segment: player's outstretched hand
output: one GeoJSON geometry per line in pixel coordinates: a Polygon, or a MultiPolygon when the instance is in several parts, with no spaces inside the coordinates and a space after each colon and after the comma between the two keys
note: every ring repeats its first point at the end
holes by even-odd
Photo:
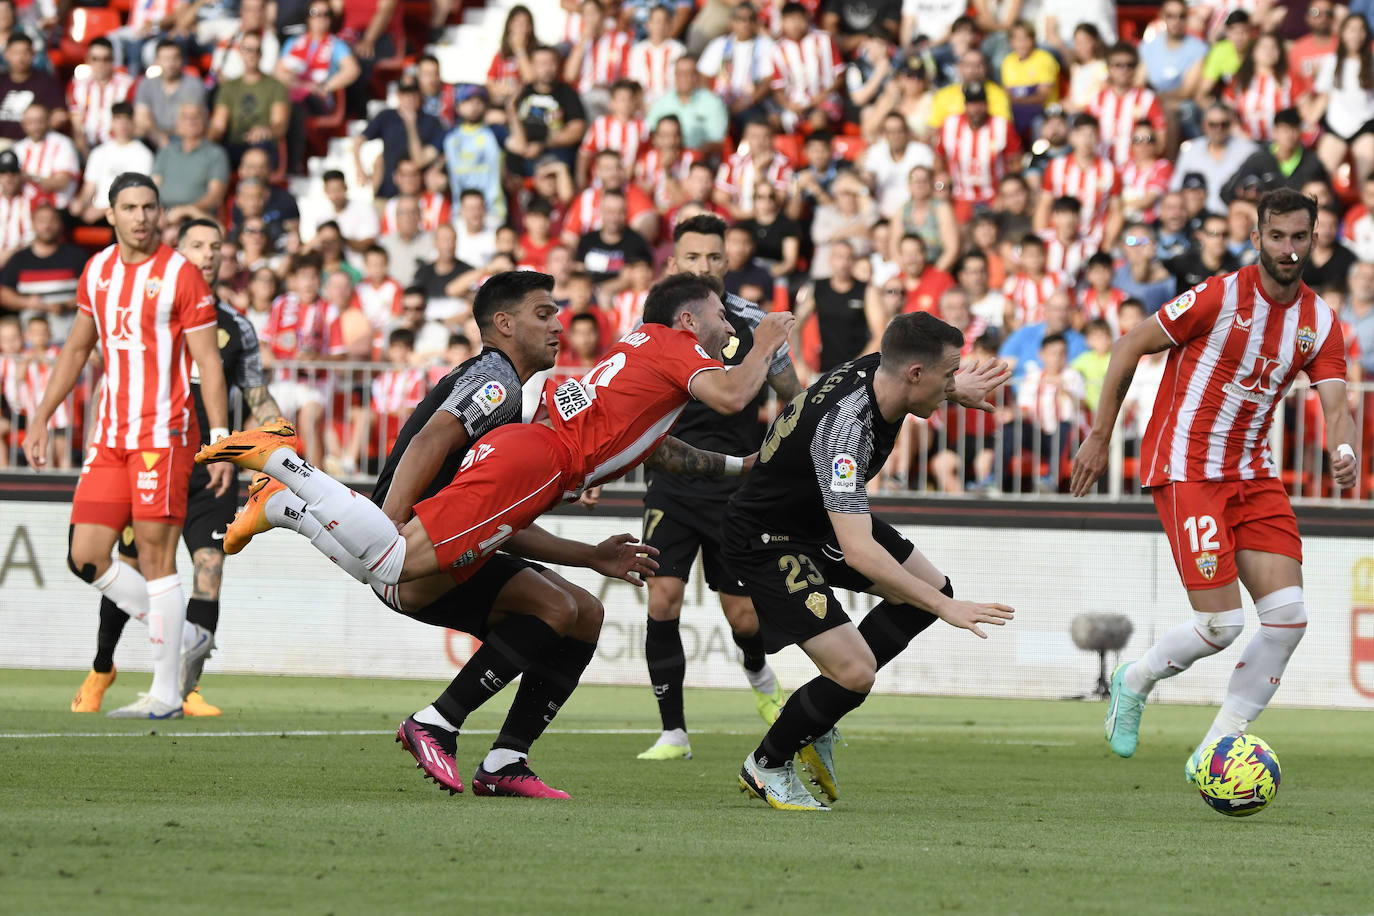
{"type": "Polygon", "coordinates": [[[979,628],[979,624],[1002,626],[1014,617],[1014,608],[998,603],[981,603],[957,600],[952,600],[936,615],[951,625],[969,630],[979,637],[986,639],[986,634],[979,628]]]}
{"type": "Polygon", "coordinates": [[[994,359],[976,361],[960,369],[955,376],[955,388],[948,399],[961,406],[991,412],[995,410],[995,406],[989,399],[990,395],[1008,382],[1012,374],[1012,369],[1006,362],[994,359]]]}
{"type": "Polygon", "coordinates": [[[1358,473],[1358,461],[1352,452],[1343,449],[1332,453],[1331,468],[1332,477],[1337,487],[1343,490],[1351,489],[1356,484],[1358,473]]]}
{"type": "Polygon", "coordinates": [[[754,346],[767,353],[773,353],[787,341],[795,323],[795,315],[789,311],[771,312],[764,317],[754,331],[754,346]]]}
{"type": "Polygon", "coordinates": [[[601,486],[595,486],[584,490],[576,503],[589,511],[595,510],[598,504],[601,493],[601,486]]]}
{"type": "Polygon", "coordinates": [[[658,548],[639,544],[637,538],[625,532],[606,539],[594,548],[595,558],[590,568],[605,576],[622,580],[639,587],[643,587],[645,578],[654,574],[660,565],[653,558],[659,554],[658,548]]]}
{"type": "Polygon", "coordinates": [[[24,452],[30,466],[36,470],[45,466],[47,462],[48,442],[49,435],[46,423],[32,425],[24,440],[24,452]]]}
{"type": "Polygon", "coordinates": [[[1073,458],[1070,493],[1077,498],[1087,494],[1105,471],[1107,466],[1109,441],[1090,433],[1073,458]]]}
{"type": "Polygon", "coordinates": [[[220,462],[205,466],[209,475],[209,481],[206,486],[217,497],[224,495],[232,485],[238,469],[230,462],[220,462]]]}

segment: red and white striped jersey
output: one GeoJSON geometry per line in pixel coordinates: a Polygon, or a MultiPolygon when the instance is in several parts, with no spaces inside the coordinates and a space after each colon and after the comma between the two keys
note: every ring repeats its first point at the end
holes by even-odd
{"type": "Polygon", "coordinates": [[[631,39],[630,33],[611,29],[585,49],[577,89],[582,94],[598,88],[604,89],[624,75],[631,39]]]}
{"type": "MultiPolygon", "coordinates": [[[[60,348],[53,346],[42,352],[30,350],[23,355],[30,357],[24,367],[21,375],[17,364],[8,370],[15,375],[14,386],[16,400],[10,400],[24,414],[31,417],[35,414],[50,380],[60,348]]],[[[48,423],[48,428],[53,430],[69,428],[72,424],[73,406],[73,396],[69,395],[54,411],[48,423]]]]}
{"type": "Polygon", "coordinates": [[[626,170],[632,170],[642,148],[647,145],[649,133],[643,119],[637,118],[625,123],[607,114],[597,117],[586,132],[581,147],[582,152],[591,156],[604,149],[619,151],[626,170]]]}
{"type": "Polygon", "coordinates": [[[1167,124],[1162,107],[1153,91],[1146,87],[1131,88],[1122,94],[1109,85],[1103,87],[1087,108],[1099,121],[1103,155],[1110,157],[1118,168],[1124,167],[1131,159],[1132,134],[1138,121],[1147,120],[1156,132],[1162,133],[1166,130],[1167,124]]]}
{"type": "Polygon", "coordinates": [[[1061,423],[1075,424],[1079,421],[1085,398],[1086,384],[1081,374],[1074,369],[1066,368],[1053,378],[1047,377],[1040,365],[1027,366],[1024,377],[1017,387],[1018,405],[1026,419],[1030,420],[1042,433],[1049,435],[1057,433],[1061,423]]]}
{"type": "Polygon", "coordinates": [[[487,72],[487,83],[520,85],[521,81],[518,61],[514,56],[506,57],[499,50],[494,54],[487,72]]]}
{"type": "Polygon", "coordinates": [[[168,245],[160,245],[153,255],[136,264],[123,263],[117,244],[104,249],[88,262],[82,273],[77,293],[78,309],[94,320],[106,369],[93,442],[112,448],[136,449],[194,445],[200,441],[190,382],[191,358],[185,342],[185,334],[217,326],[216,302],[199,270],[168,245]]]}
{"type": "MultiPolygon", "coordinates": [[[[130,4],[127,25],[130,31],[136,33],[142,32],[145,26],[157,26],[170,15],[174,0],[135,0],[130,4]]],[[[157,32],[162,30],[156,28],[151,30],[157,32]]]]}
{"type": "MultiPolygon", "coordinates": [[[[424,190],[419,197],[421,210],[421,231],[432,232],[441,224],[451,222],[451,202],[447,196],[424,190]]],[[[399,202],[399,197],[393,197],[387,201],[382,211],[380,223],[380,235],[388,235],[397,231],[396,213],[399,202]]]]}
{"type": "Polygon", "coordinates": [[[665,162],[664,154],[656,148],[650,146],[635,165],[634,180],[642,188],[651,191],[655,206],[661,210],[665,210],[674,204],[668,195],[667,182],[669,176],[680,183],[686,179],[691,167],[700,157],[697,151],[689,149],[683,149],[672,163],[665,162]]]}
{"type": "Polygon", "coordinates": [[[1056,274],[1048,272],[1039,279],[1033,278],[1022,272],[1008,278],[1003,291],[1012,304],[1014,320],[1018,327],[1042,322],[1044,318],[1044,305],[1047,299],[1063,286],[1062,278],[1056,274]]]}
{"type": "Polygon", "coordinates": [[[31,192],[32,188],[26,186],[24,190],[11,198],[0,194],[0,250],[12,251],[25,247],[31,243],[35,237],[32,220],[32,209],[34,202],[31,192]]]}
{"type": "Polygon", "coordinates": [[[25,174],[41,178],[49,178],[61,175],[69,176],[68,184],[58,191],[45,191],[31,183],[32,196],[35,203],[50,202],[60,210],[65,210],[75,195],[82,172],[78,154],[74,144],[68,137],[50,130],[40,142],[35,142],[26,137],[17,142],[13,148],[25,174]]]}
{"type": "MultiPolygon", "coordinates": [[[[1162,158],[1157,158],[1143,167],[1133,160],[1121,170],[1122,191],[1130,190],[1132,199],[1138,200],[1151,191],[1162,195],[1168,192],[1174,169],[1172,161],[1162,158]]],[[[1148,222],[1154,222],[1158,204],[1158,198],[1155,203],[1138,216],[1148,222]]]]}
{"type": "MultiPolygon", "coordinates": [[[[564,217],[562,232],[580,235],[597,230],[601,227],[600,209],[603,190],[597,187],[589,187],[581,192],[571,203],[564,217]]],[[[632,222],[643,213],[654,210],[654,206],[648,194],[631,181],[622,188],[626,200],[628,221],[632,222]]]]}
{"type": "Polygon", "coordinates": [[[1224,90],[1223,97],[1237,113],[1240,126],[1250,138],[1258,142],[1269,142],[1272,138],[1275,113],[1293,105],[1292,84],[1289,76],[1285,73],[1280,80],[1268,74],[1256,73],[1249,87],[1242,90],[1234,82],[1224,90]]]}
{"type": "Polygon", "coordinates": [[[89,73],[74,75],[67,88],[67,103],[72,121],[76,128],[83,131],[91,148],[110,139],[111,109],[114,103],[128,99],[136,80],[121,68],[114,71],[109,81],[103,84],[98,83],[89,73]]]}
{"type": "Polygon", "coordinates": [[[691,332],[652,323],[621,339],[592,370],[579,379],[546,382],[543,401],[551,422],[572,455],[581,456],[584,488],[619,478],[639,464],[662,442],[691,398],[689,385],[700,372],[725,369],[721,363],[708,355],[691,332]]]}
{"type": "Polygon", "coordinates": [[[809,106],[817,102],[834,88],[844,69],[843,62],[828,33],[817,29],[813,29],[797,41],[783,37],[776,40],[774,55],[774,66],[789,100],[809,106]]]}
{"type": "Polygon", "coordinates": [[[1009,122],[991,115],[981,127],[973,128],[965,114],[945,119],[937,138],[937,155],[943,159],[952,179],[951,195],[954,199],[971,203],[989,203],[995,198],[999,182],[1007,171],[1007,164],[1020,150],[1019,138],[1009,122]]]}
{"type": "Polygon", "coordinates": [[[626,77],[639,83],[643,89],[643,102],[646,110],[660,97],[673,89],[673,75],[676,61],[685,53],[685,47],[678,41],[669,39],[657,47],[646,39],[633,44],[628,55],[626,67],[626,77]]]}
{"type": "MultiPolygon", "coordinates": [[[[341,355],[346,353],[339,320],[339,309],[320,297],[310,304],[302,305],[296,293],[286,293],[274,301],[265,327],[259,336],[262,347],[276,360],[306,359],[322,355],[341,355]]],[[[278,375],[281,379],[291,378],[293,374],[285,370],[278,375]]]]}
{"type": "Polygon", "coordinates": [[[781,88],[783,83],[775,65],[774,41],[768,36],[761,33],[754,38],[742,43],[729,34],[715,38],[707,46],[698,62],[699,73],[712,80],[712,90],[729,104],[741,99],[752,99],[760,86],[766,84],[774,89],[781,88]]]}
{"type": "Polygon", "coordinates": [[[1103,295],[1089,285],[1081,295],[1079,303],[1086,320],[1105,319],[1111,327],[1114,335],[1119,335],[1119,308],[1128,296],[1121,290],[1111,286],[1103,295]]]}
{"type": "Polygon", "coordinates": [[[561,44],[572,45],[577,43],[582,39],[583,27],[583,18],[581,13],[577,11],[566,11],[562,40],[561,44]]]}
{"type": "Polygon", "coordinates": [[[613,308],[616,321],[616,337],[625,336],[641,321],[644,305],[648,294],[648,290],[637,291],[632,289],[626,289],[617,294],[613,300],[613,308]]]}
{"type": "Polygon", "coordinates": [[[786,190],[793,176],[793,170],[784,156],[775,152],[767,165],[760,169],[746,150],[733,156],[718,169],[715,185],[715,189],[728,193],[744,212],[752,213],[755,185],[761,181],[766,181],[781,192],[786,190]]]}
{"type": "Polygon", "coordinates": [[[372,386],[372,410],[379,414],[397,415],[413,410],[426,393],[426,380],[424,371],[417,368],[388,369],[374,378],[372,386]]]}
{"type": "Polygon", "coordinates": [[[1155,316],[1175,346],[1169,352],[1163,379],[1142,444],[1141,461],[1143,485],[1158,486],[1174,481],[1227,481],[1277,477],[1278,470],[1268,443],[1274,411],[1300,372],[1305,372],[1313,385],[1346,380],[1346,352],[1341,328],[1331,308],[1303,283],[1295,301],[1286,305],[1268,301],[1260,285],[1260,267],[1253,264],[1231,274],[1206,281],[1166,304],[1155,316]]]}
{"type": "Polygon", "coordinates": [[[1108,158],[1098,157],[1088,167],[1084,168],[1072,154],[1052,159],[1042,176],[1042,190],[1054,197],[1071,196],[1079,200],[1082,206],[1081,216],[1084,235],[1095,244],[1100,241],[1105,229],[1109,202],[1120,195],[1122,186],[1119,172],[1108,158]]]}
{"type": "Polygon", "coordinates": [[[1075,239],[1067,243],[1062,242],[1051,228],[1040,232],[1041,239],[1045,242],[1047,260],[1046,267],[1048,272],[1059,276],[1065,285],[1069,287],[1076,285],[1089,257],[1096,251],[1081,234],[1075,239]]]}
{"type": "Polygon", "coordinates": [[[354,304],[360,308],[375,331],[379,333],[396,317],[401,314],[403,290],[397,281],[388,277],[380,284],[375,285],[366,278],[359,281],[354,290],[354,304]]]}

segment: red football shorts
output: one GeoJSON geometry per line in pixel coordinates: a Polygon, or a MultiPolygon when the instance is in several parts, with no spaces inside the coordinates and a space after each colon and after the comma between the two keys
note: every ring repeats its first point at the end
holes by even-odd
{"type": "Polygon", "coordinates": [[[541,424],[511,424],[492,431],[470,447],[454,480],[436,495],[417,504],[414,510],[434,546],[439,567],[460,584],[470,578],[506,540],[535,521],[544,512],[560,503],[566,491],[575,488],[580,468],[574,457],[552,429],[541,424]]]}
{"type": "Polygon", "coordinates": [[[175,446],[157,449],[126,449],[93,444],[88,451],[73,499],[72,524],[93,523],[120,530],[135,519],[182,525],[186,517],[189,486],[197,446],[175,446]]]}
{"type": "Polygon", "coordinates": [[[1222,587],[1237,579],[1236,550],[1250,550],[1278,554],[1302,561],[1302,544],[1290,500],[1279,479],[1221,482],[1177,482],[1152,489],[1152,495],[1182,581],[1189,591],[1222,587]]]}

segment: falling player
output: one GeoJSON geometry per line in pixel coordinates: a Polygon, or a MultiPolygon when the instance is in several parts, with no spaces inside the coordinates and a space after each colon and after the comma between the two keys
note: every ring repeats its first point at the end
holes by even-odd
{"type": "MultiPolygon", "coordinates": [[[[394,607],[419,607],[478,573],[497,549],[563,498],[626,474],[660,446],[685,404],[694,397],[723,414],[739,412],[763,383],[770,357],[786,339],[792,316],[778,313],[763,319],[755,333],[755,351],[727,374],[717,358],[733,332],[712,285],[692,276],[675,276],[658,283],[646,302],[643,328],[620,341],[586,377],[546,387],[544,405],[549,415],[534,423],[501,425],[472,446],[451,485],[415,506],[415,517],[400,529],[385,512],[301,460],[281,431],[271,427],[240,434],[202,450],[199,461],[229,461],[267,473],[303,500],[307,512],[334,537],[372,587],[394,607]]],[[[441,700],[404,721],[400,736],[421,745],[414,751],[427,775],[456,783],[455,737],[466,717],[538,658],[557,639],[557,632],[536,618],[527,618],[477,664],[475,655],[441,700]]],[[[743,459],[711,455],[712,471],[739,473],[746,469],[743,459]]]]}
{"type": "MultiPolygon", "coordinates": [[[[648,580],[649,603],[644,653],[662,724],[662,733],[654,745],[638,755],[639,759],[664,760],[691,758],[682,691],[686,665],[679,625],[687,579],[700,549],[706,585],[717,593],[734,641],[741,648],[743,664],[759,712],[770,725],[781,709],[782,689],[767,661],[756,613],[743,585],[731,573],[718,539],[726,505],[740,478],[685,476],[654,468],[649,475],[645,498],[644,542],[658,548],[660,570],[648,580]]],[[[742,412],[723,418],[701,403],[689,403],[673,427],[673,436],[693,446],[737,455],[756,452],[762,439],[758,413],[762,392],[742,412]]],[[[683,273],[722,281],[727,268],[724,242],[726,222],[708,213],[680,222],[674,230],[673,255],[668,264],[668,274],[683,273]]],[[[766,313],[755,304],[727,292],[722,299],[734,334],[721,355],[727,367],[739,364],[752,349],[754,329],[766,313]]],[[[787,346],[778,349],[768,368],[767,383],[785,403],[801,391],[787,346]]]]}
{"type": "Polygon", "coordinates": [[[1273,413],[1301,372],[1315,385],[1322,406],[1333,480],[1342,490],[1356,483],[1355,428],[1347,406],[1345,353],[1341,328],[1330,307],[1300,280],[1313,246],[1317,203],[1290,189],[1279,189],[1260,199],[1251,240],[1260,253],[1259,264],[1207,281],[1170,302],[1114,345],[1093,430],[1074,459],[1072,493],[1085,496],[1106,468],[1110,438],[1122,400],[1141,356],[1169,349],[1168,363],[1141,449],[1142,483],[1150,489],[1193,611],[1192,620],[1165,633],[1138,661],[1120,664],[1112,677],[1106,732],[1113,752],[1127,758],[1136,751],[1141,713],[1153,685],[1230,646],[1241,635],[1245,620],[1237,578],[1253,599],[1260,626],[1235,665],[1220,712],[1184,768],[1192,782],[1200,751],[1218,736],[1242,733],[1268,705],[1306,628],[1299,531],[1268,442],[1273,413]]]}
{"type": "MultiPolygon", "coordinates": [[[[224,538],[238,506],[238,481],[233,475],[213,486],[206,468],[195,465],[190,479],[186,521],[182,535],[193,564],[192,595],[186,606],[187,634],[193,638],[183,644],[182,690],[184,715],[213,717],[222,711],[205,700],[196,687],[204,664],[212,650],[219,617],[219,600],[224,560],[224,538]]],[[[258,342],[251,323],[229,305],[219,301],[216,309],[218,346],[227,384],[238,388],[255,424],[263,424],[280,415],[280,410],[268,390],[261,363],[258,342]]],[[[101,597],[96,655],[91,669],[71,704],[72,712],[98,712],[105,692],[116,678],[113,655],[129,616],[108,597],[101,597]]],[[[220,269],[222,233],[216,221],[201,218],[184,222],[179,232],[177,251],[199,270],[208,284],[214,283],[220,269]]],[[[191,385],[201,436],[199,445],[208,444],[210,427],[200,390],[199,378],[193,367],[191,385]]],[[[136,569],[138,551],[131,526],[125,528],[117,546],[123,561],[136,569]]]]}
{"type": "Polygon", "coordinates": [[[796,644],[812,659],[821,673],[793,693],[739,774],[740,787],[780,810],[830,810],[812,796],[795,773],[794,756],[798,756],[832,802],[838,795],[833,756],[838,721],[865,701],[877,673],[938,617],[983,637],[979,624],[1003,625],[1014,613],[1008,606],[955,600],[950,581],[893,526],[871,515],[865,483],[883,469],[908,413],[925,419],[946,400],[990,412],[987,395],[1006,382],[1010,371],[996,360],[959,370],[963,333],[928,313],[918,312],[893,318],[882,335],[879,352],[840,365],[790,402],[768,429],[755,467],[728,504],[722,540],[734,570],[750,590],[769,651],[796,644]],[[848,618],[831,587],[868,592],[882,598],[857,627],[848,618]]]}
{"type": "MultiPolygon", "coordinates": [[[[157,187],[145,174],[123,173],[111,184],[109,218],[117,241],[87,262],[78,287],[78,314],[33,421],[24,447],[29,461],[36,469],[45,463],[48,418],[74,387],[94,346],[99,343],[106,371],[94,436],[74,495],[68,561],[73,571],[130,616],[148,623],[154,670],[152,687],[135,702],[107,714],[114,718],[180,718],[183,628],[187,628],[182,585],[175,566],[175,549],[186,514],[193,458],[200,434],[190,387],[191,360],[197,365],[212,440],[227,433],[227,392],[217,343],[215,301],[199,269],[161,241],[157,227],[162,214],[157,187]],[[138,569],[110,559],[117,537],[130,520],[140,549],[138,569]]],[[[224,488],[233,468],[213,469],[210,478],[213,487],[224,488]]]]}

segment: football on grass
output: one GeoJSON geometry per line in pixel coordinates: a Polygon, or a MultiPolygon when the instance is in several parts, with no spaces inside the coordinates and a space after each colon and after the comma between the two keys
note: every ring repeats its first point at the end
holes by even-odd
{"type": "Polygon", "coordinates": [[[1216,811],[1229,816],[1249,816],[1261,810],[1274,799],[1281,781],[1280,764],[1274,751],[1260,738],[1252,734],[1224,735],[1207,747],[1202,753],[1195,781],[1203,800],[1216,811]]]}

